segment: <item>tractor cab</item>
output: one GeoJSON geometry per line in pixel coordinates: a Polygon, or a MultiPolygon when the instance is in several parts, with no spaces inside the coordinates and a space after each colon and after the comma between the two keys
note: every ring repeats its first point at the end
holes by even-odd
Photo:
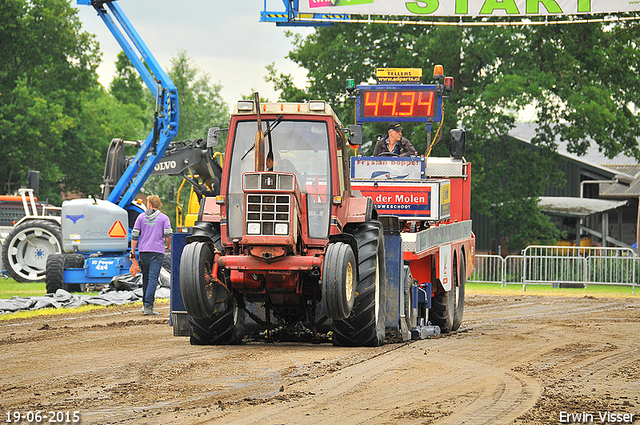
{"type": "Polygon", "coordinates": [[[347,173],[343,159],[346,148],[345,130],[331,108],[322,101],[306,103],[271,103],[257,104],[260,109],[259,128],[255,101],[239,101],[230,123],[222,192],[224,199],[219,198],[220,214],[226,218],[226,229],[221,229],[222,243],[226,246],[232,245],[234,240],[241,244],[260,244],[275,245],[288,243],[296,253],[308,246],[324,247],[330,234],[338,232],[331,225],[332,207],[340,205],[342,197],[348,188],[345,177],[347,173]],[[257,148],[257,132],[264,135],[264,152],[257,148]]]}

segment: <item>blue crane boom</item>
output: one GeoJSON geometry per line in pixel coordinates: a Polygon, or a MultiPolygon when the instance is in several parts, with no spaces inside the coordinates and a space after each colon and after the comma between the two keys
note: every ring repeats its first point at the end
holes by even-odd
{"type": "Polygon", "coordinates": [[[46,261],[46,287],[48,293],[54,293],[59,289],[78,290],[86,283],[109,283],[113,277],[127,273],[131,264],[129,257],[129,226],[133,226],[136,218],[143,210],[141,202],[134,202],[134,198],[138,193],[178,132],[179,111],[177,89],[158,63],[120,8],[114,0],[77,0],[77,4],[93,6],[155,97],[156,101],[153,128],[124,172],[112,188],[104,186],[106,199],[74,199],[63,202],[61,222],[63,254],[50,254],[46,261]]]}
{"type": "Polygon", "coordinates": [[[77,0],[77,4],[93,6],[121,47],[142,78],[146,85],[156,98],[156,107],[154,126],[125,172],[109,195],[107,200],[125,209],[129,206],[148,178],[154,167],[163,156],[167,147],[178,132],[179,110],[177,89],[169,77],[160,66],[146,45],[119,6],[114,0],[77,0]]]}

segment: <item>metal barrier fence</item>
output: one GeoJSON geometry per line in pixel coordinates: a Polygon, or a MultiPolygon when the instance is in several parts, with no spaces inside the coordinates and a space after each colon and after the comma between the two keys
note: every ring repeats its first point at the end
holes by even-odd
{"type": "Polygon", "coordinates": [[[633,249],[623,248],[574,247],[543,246],[529,246],[523,250],[523,255],[512,255],[504,258],[498,255],[476,255],[476,266],[468,281],[473,282],[500,283],[502,287],[508,284],[523,284],[523,292],[528,284],[550,285],[561,284],[581,284],[586,288],[588,284],[623,285],[632,287],[632,291],[635,295],[635,287],[639,283],[638,268],[640,260],[633,249]]]}

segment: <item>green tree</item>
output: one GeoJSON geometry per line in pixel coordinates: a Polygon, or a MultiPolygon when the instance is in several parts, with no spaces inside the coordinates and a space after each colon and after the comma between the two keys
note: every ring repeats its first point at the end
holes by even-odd
{"type": "Polygon", "coordinates": [[[304,90],[298,89],[293,82],[290,74],[278,74],[273,63],[266,67],[268,74],[265,78],[265,81],[274,83],[274,89],[281,92],[279,101],[298,102],[305,102],[311,100],[308,98],[309,94],[304,90]]]}
{"type": "MultiPolygon", "coordinates": [[[[95,70],[99,62],[98,49],[93,36],[81,30],[76,10],[65,0],[5,0],[0,5],[0,147],[2,186],[3,192],[14,192],[16,188],[25,183],[27,171],[31,169],[41,171],[40,197],[59,201],[61,191],[76,187],[69,177],[82,169],[75,151],[69,149],[69,134],[73,133],[80,123],[79,114],[91,92],[99,87],[95,70]]],[[[91,152],[83,151],[83,157],[91,152]]]]}
{"type": "Polygon", "coordinates": [[[178,91],[180,113],[179,132],[176,139],[180,140],[189,139],[206,138],[208,129],[215,126],[224,127],[229,123],[229,108],[220,95],[221,85],[211,83],[207,73],[200,75],[200,69],[193,64],[185,51],[179,51],[177,56],[171,59],[171,68],[168,74],[178,91]]]}
{"type": "Polygon", "coordinates": [[[122,50],[117,56],[116,67],[116,75],[113,79],[110,85],[110,92],[114,98],[124,104],[132,104],[136,105],[145,110],[146,105],[142,80],[138,72],[122,50]]]}
{"type": "Polygon", "coordinates": [[[12,193],[26,182],[27,170],[40,170],[40,197],[58,205],[64,192],[99,195],[105,156],[110,140],[115,137],[131,139],[139,138],[144,126],[139,105],[123,104],[104,90],[97,80],[96,69],[99,63],[99,49],[94,36],[82,31],[76,10],[65,0],[42,1],[8,0],[0,4],[0,154],[4,159],[0,165],[3,192],[12,193]]]}
{"type": "MultiPolygon", "coordinates": [[[[178,91],[179,107],[179,132],[175,139],[178,140],[206,138],[208,129],[214,127],[227,128],[230,118],[227,104],[223,101],[220,92],[222,85],[212,84],[207,74],[200,74],[200,69],[193,64],[185,51],[179,51],[177,56],[171,59],[171,68],[168,74],[178,91]]],[[[168,195],[172,185],[176,192],[182,181],[181,177],[167,176],[152,176],[145,184],[143,191],[148,194],[156,194],[163,199],[163,211],[169,215],[175,228],[175,201],[170,203],[168,195]]],[[[184,212],[186,214],[189,197],[190,185],[186,184],[180,194],[180,202],[184,212]]],[[[216,151],[224,152],[224,141],[222,137],[216,151]]]]}
{"type": "MultiPolygon", "coordinates": [[[[564,184],[553,157],[556,135],[567,141],[571,151],[579,154],[585,152],[589,138],[597,141],[602,151],[611,157],[622,152],[640,159],[637,140],[640,130],[636,105],[640,90],[640,78],[635,70],[638,59],[637,45],[640,41],[640,24],[634,21],[609,23],[580,23],[573,25],[460,27],[369,24],[353,24],[319,28],[307,37],[293,36],[293,48],[288,57],[308,70],[307,98],[321,98],[330,102],[345,122],[353,122],[353,100],[347,98],[344,86],[347,78],[354,78],[357,83],[371,83],[377,67],[410,67],[423,69],[423,81],[428,81],[435,64],[444,64],[445,73],[454,77],[455,90],[446,102],[442,134],[446,135],[451,128],[461,126],[467,130],[467,156],[473,163],[472,183],[473,189],[472,209],[493,215],[501,230],[517,245],[556,238],[559,234],[537,207],[536,199],[549,184],[564,184]],[[512,147],[504,136],[513,125],[518,111],[530,105],[536,106],[538,129],[534,144],[539,150],[523,150],[512,147]]],[[[270,69],[268,76],[284,100],[304,98],[284,75],[277,76],[276,70],[270,69]]],[[[407,125],[405,132],[420,153],[426,149],[427,141],[423,125],[407,125]]],[[[365,138],[385,131],[384,125],[365,127],[365,138]]],[[[433,153],[446,153],[446,142],[439,142],[433,153]]]]}

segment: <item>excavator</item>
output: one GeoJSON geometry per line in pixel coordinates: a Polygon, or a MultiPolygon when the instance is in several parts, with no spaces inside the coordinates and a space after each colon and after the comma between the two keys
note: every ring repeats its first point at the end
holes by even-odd
{"type": "MultiPolygon", "coordinates": [[[[194,140],[172,141],[167,148],[164,155],[153,169],[151,176],[167,175],[172,176],[181,176],[183,180],[177,191],[176,220],[178,231],[188,231],[193,225],[197,218],[200,200],[206,197],[215,196],[219,191],[222,168],[222,154],[213,150],[211,145],[205,139],[196,139],[194,140]],[[191,185],[186,217],[180,204],[180,194],[186,183],[191,185]]],[[[113,139],[108,150],[103,181],[103,200],[111,192],[133,158],[125,155],[124,146],[129,145],[140,147],[140,141],[125,141],[121,139],[113,139]]],[[[219,132],[217,127],[214,131],[219,132]]]]}

